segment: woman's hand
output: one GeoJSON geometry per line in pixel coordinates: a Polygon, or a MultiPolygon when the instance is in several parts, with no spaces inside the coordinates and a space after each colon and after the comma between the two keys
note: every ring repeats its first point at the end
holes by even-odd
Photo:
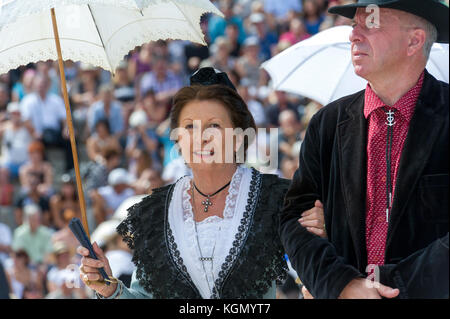
{"type": "Polygon", "coordinates": [[[110,297],[114,293],[117,288],[118,283],[112,283],[108,286],[105,282],[98,282],[104,280],[98,269],[103,267],[108,276],[111,277],[112,273],[108,260],[105,256],[102,250],[98,247],[97,242],[93,244],[94,251],[97,256],[99,260],[96,260],[88,257],[89,255],[89,250],[81,246],[76,249],[78,253],[83,256],[81,261],[80,272],[80,276],[81,280],[85,283],[85,285],[92,289],[104,297],[110,297]]]}
{"type": "Polygon", "coordinates": [[[314,299],[314,297],[313,297],[305,286],[302,286],[302,289],[301,289],[303,296],[304,299],[314,299]]]}
{"type": "Polygon", "coordinates": [[[302,213],[302,217],[298,220],[300,224],[304,227],[310,232],[319,236],[323,238],[327,238],[325,227],[324,215],[323,204],[318,200],[315,201],[315,207],[302,213]]]}

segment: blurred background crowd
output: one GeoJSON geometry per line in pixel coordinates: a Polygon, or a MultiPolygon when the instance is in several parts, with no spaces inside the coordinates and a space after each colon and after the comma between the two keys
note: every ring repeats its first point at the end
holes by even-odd
{"type": "MultiPolygon", "coordinates": [[[[258,128],[280,128],[275,138],[278,145],[278,167],[269,171],[290,179],[298,166],[298,154],[309,119],[323,106],[304,97],[271,90],[269,75],[259,67],[265,61],[291,46],[327,28],[352,23],[348,19],[327,14],[328,7],[353,1],[299,0],[212,0],[224,14],[226,18],[210,15],[203,16],[201,23],[208,47],[184,41],[161,41],[144,44],[129,53],[113,75],[93,66],[67,61],[65,66],[90,229],[92,236],[107,253],[114,275],[129,284],[134,265],[131,261],[131,252],[115,233],[114,229],[126,213],[125,209],[155,188],[168,184],[189,173],[178,153],[172,151],[168,118],[174,93],[188,83],[189,76],[199,68],[210,66],[227,73],[253,114],[258,128]]],[[[79,256],[74,252],[78,244],[68,228],[69,219],[80,216],[64,103],[61,96],[58,69],[56,62],[48,61],[23,66],[0,77],[0,289],[12,298],[91,298],[91,294],[78,279],[79,256]]],[[[278,298],[299,298],[300,294],[294,276],[279,289],[278,298]]],[[[267,131],[258,134],[254,147],[266,152],[274,137],[267,131]]],[[[267,164],[257,158],[251,164],[262,171],[268,171],[267,164]]]]}

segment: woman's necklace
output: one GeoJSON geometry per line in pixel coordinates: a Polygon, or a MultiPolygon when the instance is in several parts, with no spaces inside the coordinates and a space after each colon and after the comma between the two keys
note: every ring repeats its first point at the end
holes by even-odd
{"type": "MultiPolygon", "coordinates": [[[[212,252],[210,257],[204,257],[200,245],[198,234],[197,226],[197,222],[195,222],[195,217],[194,220],[194,224],[196,235],[197,246],[200,254],[199,261],[201,262],[203,270],[207,283],[209,291],[211,296],[213,295],[213,290],[211,289],[211,285],[206,271],[205,262],[210,262],[210,271],[212,278],[214,289],[215,287],[217,292],[218,290],[215,284],[214,267],[214,256],[217,239],[217,238],[220,233],[221,229],[220,225],[219,227],[216,238],[214,244],[212,252]]],[[[195,212],[195,204],[194,191],[193,187],[191,188],[192,194],[192,206],[194,210],[194,214],[195,212]]],[[[195,187],[195,185],[193,182],[193,186],[195,187]]]]}
{"type": "MultiPolygon", "coordinates": [[[[199,190],[195,184],[195,182],[193,182],[193,185],[196,191],[204,197],[206,197],[206,200],[201,202],[204,207],[203,211],[206,213],[207,213],[210,205],[211,206],[214,204],[211,202],[211,198],[219,193],[223,190],[230,185],[231,181],[229,182],[218,190],[212,194],[209,195],[205,194],[199,190]]],[[[193,191],[192,193],[194,193],[193,191]]]]}

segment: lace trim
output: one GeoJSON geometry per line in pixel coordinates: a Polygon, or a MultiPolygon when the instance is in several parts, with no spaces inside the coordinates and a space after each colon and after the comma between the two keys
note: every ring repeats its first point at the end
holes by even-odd
{"type": "MultiPolygon", "coordinates": [[[[172,231],[168,222],[169,198],[170,200],[171,196],[167,196],[166,200],[165,211],[165,224],[166,234],[167,238],[166,238],[169,254],[172,258],[171,259],[175,262],[175,267],[181,272],[185,280],[194,290],[198,292],[198,290],[195,286],[189,273],[186,266],[185,266],[179,250],[175,241],[172,231]]],[[[176,184],[176,183],[170,188],[172,192],[176,184]]]]}
{"type": "MultiPolygon", "coordinates": [[[[0,28],[5,25],[12,23],[19,18],[24,17],[41,12],[50,11],[51,8],[56,8],[73,5],[94,5],[111,6],[111,0],[37,0],[11,0],[1,4],[0,2],[0,28]]],[[[184,6],[188,5],[198,9],[208,10],[213,13],[222,16],[223,15],[213,4],[206,0],[114,0],[114,6],[126,9],[137,9],[141,10],[149,6],[154,6],[163,3],[173,3],[184,6]]]]}
{"type": "MultiPolygon", "coordinates": [[[[224,218],[223,219],[217,216],[210,216],[196,225],[208,224],[216,222],[220,222],[222,228],[221,232],[225,232],[230,227],[232,218],[234,216],[242,178],[245,170],[243,167],[239,166],[233,175],[226,199],[226,202],[223,214],[224,218]]],[[[190,255],[199,257],[198,254],[197,240],[195,230],[193,210],[191,203],[191,196],[188,191],[190,188],[190,183],[193,178],[188,176],[184,178],[182,186],[183,188],[182,193],[183,198],[182,202],[183,208],[183,217],[186,229],[186,236],[188,240],[190,255]]],[[[203,273],[202,265],[198,262],[195,262],[195,268],[198,273],[203,273]]],[[[213,236],[212,238],[217,238],[213,236]]]]}
{"type": "MultiPolygon", "coordinates": [[[[224,219],[229,219],[233,218],[239,193],[241,183],[244,172],[244,167],[239,166],[233,176],[230,185],[226,199],[225,203],[225,207],[223,213],[224,219]]],[[[189,194],[190,184],[192,177],[186,176],[183,181],[183,197],[182,201],[183,209],[183,218],[185,222],[189,223],[194,218],[193,213],[193,209],[191,203],[191,195],[189,194]]],[[[211,216],[207,218],[206,217],[205,221],[213,217],[218,217],[216,216],[211,216]]]]}
{"type": "Polygon", "coordinates": [[[250,183],[250,188],[246,208],[235,236],[235,240],[233,242],[233,246],[230,250],[223,264],[219,273],[219,276],[214,285],[212,299],[220,299],[220,292],[226,279],[231,272],[236,260],[245,244],[248,234],[248,232],[251,226],[253,217],[260,192],[261,184],[261,176],[258,171],[252,168],[252,179],[250,183]],[[219,292],[217,289],[219,286],[219,292]]]}
{"type": "MultiPolygon", "coordinates": [[[[61,38],[61,49],[64,60],[79,61],[97,66],[113,73],[120,62],[131,50],[144,43],[161,39],[186,40],[204,45],[205,43],[200,27],[200,20],[202,15],[210,12],[221,15],[220,11],[208,1],[204,0],[141,0],[148,3],[146,6],[172,2],[183,16],[183,24],[171,24],[169,18],[164,25],[159,27],[154,25],[132,32],[128,32],[124,29],[117,31],[112,39],[107,39],[103,46],[99,43],[88,43],[79,39],[69,39],[61,38]]],[[[33,0],[23,1],[17,0],[0,7],[0,32],[14,32],[16,28],[20,29],[21,21],[31,15],[43,13],[47,10],[50,16],[50,7],[60,7],[64,5],[84,5],[89,4],[102,11],[102,7],[95,7],[95,4],[108,3],[111,7],[111,2],[104,0],[49,0],[37,1],[33,0]]],[[[57,54],[52,33],[50,39],[32,39],[34,42],[20,43],[14,43],[14,47],[3,50],[0,54],[0,74],[23,65],[40,61],[57,60],[57,54]]],[[[130,7],[129,3],[135,1],[129,0],[117,0],[116,6],[130,7]]],[[[151,12],[152,8],[148,8],[144,10],[151,12]]],[[[129,24],[127,28],[133,25],[129,24]]]]}

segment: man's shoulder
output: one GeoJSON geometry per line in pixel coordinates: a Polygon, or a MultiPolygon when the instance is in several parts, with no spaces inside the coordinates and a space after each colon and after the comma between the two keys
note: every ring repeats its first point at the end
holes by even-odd
{"type": "Polygon", "coordinates": [[[38,228],[38,234],[44,237],[51,237],[51,236],[53,232],[53,230],[46,226],[42,225],[38,228]]]}
{"type": "Polygon", "coordinates": [[[16,239],[23,236],[29,232],[29,227],[25,224],[23,224],[19,226],[14,230],[14,238],[16,239]]]}
{"type": "Polygon", "coordinates": [[[330,103],[320,109],[314,116],[315,119],[328,120],[342,120],[343,116],[347,117],[347,109],[354,110],[362,112],[363,108],[365,90],[362,90],[353,94],[345,96],[330,103]]]}
{"type": "Polygon", "coordinates": [[[20,102],[21,107],[28,106],[37,102],[37,94],[33,92],[25,95],[20,102]]]}

